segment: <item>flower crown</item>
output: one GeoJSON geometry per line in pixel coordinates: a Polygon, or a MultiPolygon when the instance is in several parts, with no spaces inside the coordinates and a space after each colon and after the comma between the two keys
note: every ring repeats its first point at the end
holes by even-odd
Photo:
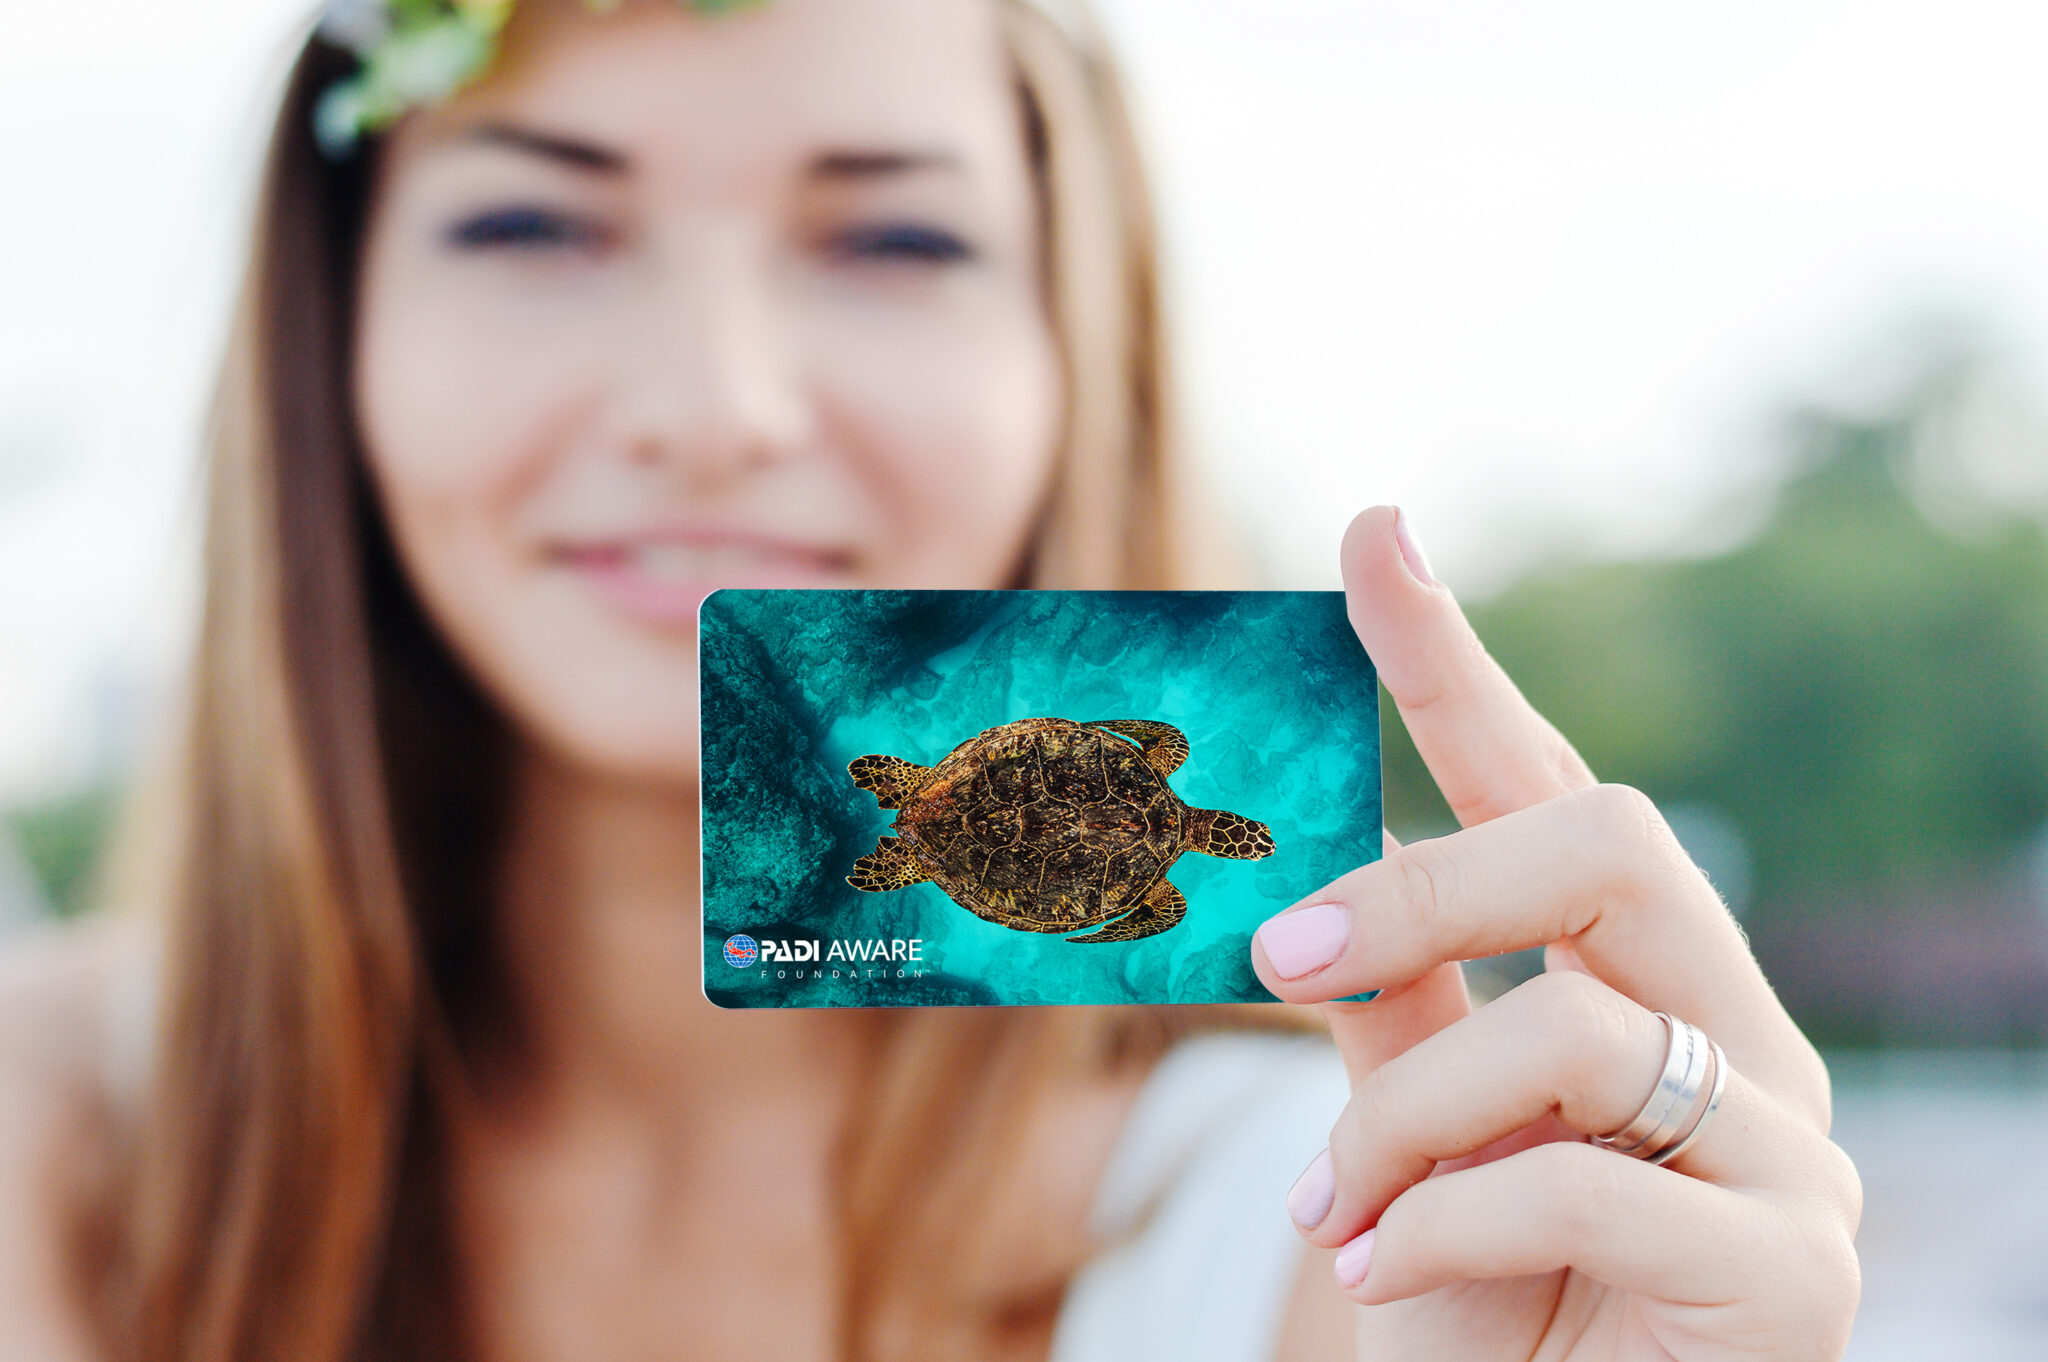
{"type": "MultiPolygon", "coordinates": [[[[332,158],[349,154],[364,135],[384,128],[415,107],[439,102],[484,74],[496,55],[500,34],[512,10],[513,0],[329,0],[316,31],[323,40],[354,53],[362,63],[355,75],[338,81],[323,93],[314,110],[314,132],[321,149],[332,158]]],[[[675,0],[684,7],[704,14],[751,8],[762,0],[675,0]]],[[[582,0],[588,9],[602,13],[617,9],[623,0],[582,0]]]]}

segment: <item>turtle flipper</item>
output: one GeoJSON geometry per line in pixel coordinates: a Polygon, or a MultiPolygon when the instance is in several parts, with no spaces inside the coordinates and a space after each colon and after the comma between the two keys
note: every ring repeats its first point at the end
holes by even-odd
{"type": "Polygon", "coordinates": [[[857,860],[846,882],[862,892],[886,892],[907,887],[927,880],[929,876],[900,837],[882,836],[873,852],[857,860]]]}
{"type": "Polygon", "coordinates": [[[1268,825],[1230,812],[1215,810],[1192,810],[1188,842],[1189,849],[1216,857],[1234,859],[1260,859],[1274,853],[1276,845],[1268,825]]]}
{"type": "Polygon", "coordinates": [[[929,779],[933,768],[919,765],[894,756],[880,755],[865,755],[852,760],[847,769],[857,787],[876,794],[880,808],[899,809],[929,779]]]}
{"type": "Polygon", "coordinates": [[[1090,721],[1088,726],[1118,733],[1137,742],[1146,761],[1163,777],[1172,775],[1188,757],[1190,751],[1188,740],[1179,729],[1161,722],[1145,720],[1112,720],[1108,721],[1090,721]]]}
{"type": "Polygon", "coordinates": [[[1083,943],[1119,942],[1137,940],[1163,932],[1178,924],[1188,909],[1184,897],[1176,887],[1162,878],[1154,887],[1146,899],[1134,910],[1091,933],[1067,938],[1068,942],[1083,943]]]}

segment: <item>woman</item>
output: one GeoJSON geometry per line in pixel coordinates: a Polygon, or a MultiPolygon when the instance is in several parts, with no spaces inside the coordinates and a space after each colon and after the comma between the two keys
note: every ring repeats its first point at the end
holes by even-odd
{"type": "MultiPolygon", "coordinates": [[[[295,67],[268,162],[252,268],[217,410],[203,624],[181,765],[129,851],[160,926],[65,938],[14,955],[0,997],[0,1325],[22,1355],[200,1359],[1055,1356],[1190,1354],[1163,1330],[1228,1315],[1258,1357],[1834,1358],[1856,1304],[1856,1175],[1829,1139],[1826,1070],[1773,997],[1731,919],[1640,796],[1601,786],[1481,651],[1402,519],[1364,513],[1341,548],[1353,621],[1467,832],[1389,854],[1261,928],[1253,964],[1278,996],[1323,1007],[1349,1076],[1350,1103],[1284,1204],[1315,1253],[1251,1260],[1230,1237],[1130,1240],[1110,1274],[1102,1207],[1189,1225],[1186,1094],[1263,1094],[1248,1068],[1299,1074],[1262,1112],[1318,1090],[1317,1042],[1276,1037],[1225,1053],[1185,1034],[1273,1017],[1197,1010],[721,1014],[696,992],[693,605],[717,584],[1160,587],[1207,584],[1171,457],[1148,224],[1115,88],[1083,27],[1012,0],[787,0],[715,17],[654,0],[597,15],[568,0],[521,0],[501,35],[504,3],[351,9],[351,42],[463,54],[460,88],[434,99],[332,42],[312,41],[295,67]],[[1723,1092],[1682,1155],[1661,1167],[1586,1142],[1632,1124],[1687,1022],[1726,1047],[1685,1079],[1723,1092]],[[1167,1252],[1241,1271],[1242,1294],[1189,1290],[1137,1324],[1113,1287],[1167,1252]],[[1548,973],[1473,1013],[1456,960],[1545,942],[1548,973]],[[154,1031],[125,1015],[156,977],[154,1031]]],[[[1208,1143],[1202,1156],[1240,1166],[1260,1149],[1208,1143]]]]}

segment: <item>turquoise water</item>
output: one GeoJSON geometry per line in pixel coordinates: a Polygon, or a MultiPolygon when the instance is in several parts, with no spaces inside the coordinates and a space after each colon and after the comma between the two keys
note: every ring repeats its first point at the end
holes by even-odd
{"type": "Polygon", "coordinates": [[[1381,852],[1381,782],[1376,677],[1334,592],[958,592],[726,590],[711,595],[701,609],[705,987],[712,1002],[735,1007],[1271,1001],[1249,967],[1248,936],[1262,920],[1381,852]],[[1190,905],[1180,925],[1142,941],[1083,945],[983,922],[928,882],[886,893],[859,893],[843,878],[896,819],[845,774],[853,757],[880,752],[928,766],[983,729],[1029,717],[1163,720],[1187,734],[1192,754],[1168,782],[1189,805],[1229,810],[1271,825],[1278,850],[1259,862],[1184,855],[1168,875],[1190,905]],[[741,933],[759,943],[816,942],[822,956],[836,943],[920,942],[916,964],[767,959],[768,947],[743,968],[726,963],[724,945],[741,933]]]}

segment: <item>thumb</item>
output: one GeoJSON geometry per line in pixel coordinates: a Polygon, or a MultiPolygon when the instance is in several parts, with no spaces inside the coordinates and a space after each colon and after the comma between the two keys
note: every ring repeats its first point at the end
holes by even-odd
{"type": "Polygon", "coordinates": [[[1548,944],[1545,948],[1544,965],[1546,972],[1558,972],[1571,971],[1591,975],[1595,973],[1583,960],[1569,939],[1548,944]]]}
{"type": "MultiPolygon", "coordinates": [[[[1460,963],[1451,960],[1415,979],[1382,990],[1368,1002],[1340,1001],[1318,1004],[1345,1063],[1349,1080],[1354,1089],[1378,1067],[1473,1011],[1460,963]]],[[[1382,835],[1389,854],[1400,846],[1390,833],[1382,835]]]]}

